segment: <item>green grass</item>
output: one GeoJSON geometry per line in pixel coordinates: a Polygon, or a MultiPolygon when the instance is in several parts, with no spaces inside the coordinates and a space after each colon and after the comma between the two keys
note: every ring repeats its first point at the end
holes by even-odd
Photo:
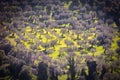
{"type": "Polygon", "coordinates": [[[58,80],[67,80],[67,75],[65,74],[66,75],[62,75],[58,77],[58,80]]]}

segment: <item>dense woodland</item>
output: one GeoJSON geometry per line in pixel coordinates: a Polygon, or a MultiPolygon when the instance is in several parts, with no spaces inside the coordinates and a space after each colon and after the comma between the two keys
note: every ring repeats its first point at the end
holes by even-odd
{"type": "Polygon", "coordinates": [[[120,0],[0,0],[0,80],[120,80],[120,34],[120,0]]]}

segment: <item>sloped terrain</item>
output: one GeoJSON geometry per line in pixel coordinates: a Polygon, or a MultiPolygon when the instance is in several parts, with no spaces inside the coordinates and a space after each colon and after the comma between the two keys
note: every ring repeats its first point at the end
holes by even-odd
{"type": "Polygon", "coordinates": [[[116,10],[116,15],[119,17],[118,7],[120,4],[115,1],[108,0],[110,1],[94,0],[89,1],[85,0],[72,0],[74,1],[68,0],[36,0],[30,1],[32,0],[19,1],[11,0],[9,1],[0,1],[0,41],[0,80],[119,80],[120,68],[120,64],[119,60],[120,54],[120,44],[119,23],[119,19],[114,15],[112,11],[116,10]],[[106,4],[109,2],[111,4],[106,4]]]}

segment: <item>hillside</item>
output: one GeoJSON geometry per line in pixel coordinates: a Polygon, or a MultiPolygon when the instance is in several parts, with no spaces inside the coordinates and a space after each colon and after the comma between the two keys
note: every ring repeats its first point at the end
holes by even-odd
{"type": "Polygon", "coordinates": [[[119,8],[120,4],[118,0],[113,1],[111,0],[106,1],[100,0],[60,0],[24,0],[26,1],[18,0],[4,0],[0,2],[0,80],[120,80],[119,73],[120,75],[120,33],[120,12],[119,8]]]}

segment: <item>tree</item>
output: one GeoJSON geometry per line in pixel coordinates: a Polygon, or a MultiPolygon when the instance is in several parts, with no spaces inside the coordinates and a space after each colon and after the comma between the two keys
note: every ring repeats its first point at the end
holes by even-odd
{"type": "Polygon", "coordinates": [[[43,53],[49,54],[54,52],[54,49],[45,49],[47,50],[43,53]]]}
{"type": "Polygon", "coordinates": [[[120,54],[120,48],[117,48],[116,51],[118,54],[119,56],[120,54]]]}
{"type": "Polygon", "coordinates": [[[31,72],[30,67],[26,66],[23,66],[19,74],[19,80],[32,80],[32,78],[30,72],[30,70],[31,72]]]}
{"type": "Polygon", "coordinates": [[[104,53],[107,54],[107,52],[111,46],[110,44],[105,44],[103,45],[104,51],[104,53]]]}
{"type": "Polygon", "coordinates": [[[50,66],[49,70],[50,76],[50,80],[58,80],[58,72],[54,66],[50,66]]]}
{"type": "Polygon", "coordinates": [[[93,48],[93,47],[96,43],[96,39],[93,39],[89,41],[89,44],[92,46],[89,48],[93,48]]]}
{"type": "Polygon", "coordinates": [[[57,56],[62,57],[65,55],[64,52],[67,52],[67,48],[65,47],[61,47],[59,51],[59,55],[57,56]]]}
{"type": "Polygon", "coordinates": [[[10,76],[11,75],[13,80],[15,80],[19,79],[19,74],[22,68],[22,66],[26,63],[22,60],[20,60],[11,56],[10,59],[11,59],[10,62],[10,66],[8,68],[10,72],[10,76]]]}
{"type": "Polygon", "coordinates": [[[46,63],[42,62],[40,62],[38,68],[38,73],[37,77],[38,75],[38,80],[48,80],[48,73],[47,75],[48,71],[47,72],[48,65],[46,63]]]}
{"type": "MultiPolygon", "coordinates": [[[[48,42],[48,39],[49,41],[52,37],[47,33],[45,36],[46,40],[47,38],[46,42],[48,42]]],[[[47,32],[48,32],[48,31],[47,30],[47,32]]]]}
{"type": "Polygon", "coordinates": [[[89,75],[87,76],[87,80],[95,80],[96,67],[97,65],[95,61],[87,61],[87,64],[89,72],[88,71],[89,75]]]}
{"type": "Polygon", "coordinates": [[[70,68],[69,67],[70,76],[70,80],[75,80],[76,73],[75,64],[74,55],[75,57],[74,53],[69,53],[68,56],[68,65],[70,68]]]}
{"type": "Polygon", "coordinates": [[[51,40],[50,42],[50,46],[54,46],[53,47],[56,45],[57,41],[58,40],[51,40]]]}
{"type": "Polygon", "coordinates": [[[13,47],[9,44],[5,44],[7,45],[4,45],[3,49],[6,55],[9,53],[12,48],[13,47]]]}
{"type": "Polygon", "coordinates": [[[80,80],[84,80],[85,79],[86,80],[87,78],[87,74],[85,73],[85,69],[83,68],[81,72],[80,80]],[[81,79],[82,78],[84,79],[81,79]]]}
{"type": "Polygon", "coordinates": [[[101,45],[105,44],[104,40],[105,38],[105,37],[102,33],[97,36],[97,40],[100,41],[96,44],[101,45]]]}
{"type": "Polygon", "coordinates": [[[41,46],[45,48],[44,52],[46,53],[47,48],[49,47],[49,43],[41,43],[41,46]]]}
{"type": "Polygon", "coordinates": [[[8,68],[10,65],[8,61],[8,57],[5,55],[4,51],[0,50],[0,78],[3,78],[9,75],[9,69],[8,68]]]}
{"type": "Polygon", "coordinates": [[[78,30],[74,30],[77,32],[75,32],[77,36],[77,40],[81,39],[79,37],[81,33],[82,35],[82,31],[78,30]]]}
{"type": "Polygon", "coordinates": [[[74,43],[70,40],[65,39],[67,40],[64,41],[67,46],[68,48],[68,46],[72,46],[74,43]]]}
{"type": "Polygon", "coordinates": [[[59,31],[62,33],[61,36],[63,39],[65,37],[66,29],[64,29],[64,28],[59,31]]]}

